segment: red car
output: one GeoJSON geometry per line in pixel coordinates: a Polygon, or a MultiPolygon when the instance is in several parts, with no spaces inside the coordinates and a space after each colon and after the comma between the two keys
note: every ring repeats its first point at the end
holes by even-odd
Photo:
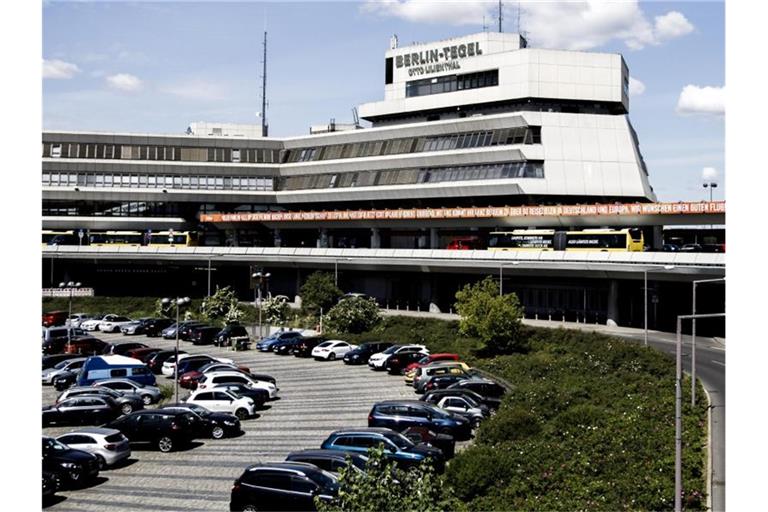
{"type": "MultiPolygon", "coordinates": [[[[195,390],[199,380],[202,376],[204,372],[193,370],[182,374],[179,378],[179,384],[182,388],[195,390]]],[[[223,363],[215,363],[208,365],[212,370],[216,370],[212,366],[220,367],[223,369],[232,369],[231,365],[227,365],[223,363]]],[[[236,369],[245,373],[251,373],[248,367],[237,365],[236,369]]],[[[202,367],[201,370],[208,371],[209,368],[202,367]]]]}
{"type": "Polygon", "coordinates": [[[67,320],[68,316],[67,312],[63,311],[51,311],[53,312],[42,313],[42,326],[46,327],[62,325],[65,325],[67,320]]]}
{"type": "Polygon", "coordinates": [[[103,341],[90,336],[81,336],[72,339],[69,343],[64,343],[63,353],[71,354],[94,355],[102,354],[103,350],[108,344],[103,341]]]}
{"type": "Polygon", "coordinates": [[[158,348],[145,347],[141,348],[136,348],[126,351],[124,355],[127,357],[134,358],[146,363],[146,358],[147,359],[156,353],[162,350],[158,348]]]}
{"type": "Polygon", "coordinates": [[[403,373],[406,373],[410,371],[427,365],[434,362],[439,361],[459,361],[459,357],[458,354],[448,353],[437,353],[426,356],[418,361],[410,364],[404,369],[403,373]]]}

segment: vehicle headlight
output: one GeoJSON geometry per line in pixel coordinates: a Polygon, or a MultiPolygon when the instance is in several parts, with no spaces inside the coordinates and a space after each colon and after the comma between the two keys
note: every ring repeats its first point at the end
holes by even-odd
{"type": "Polygon", "coordinates": [[[359,357],[359,355],[357,354],[355,354],[351,356],[354,359],[358,359],[359,357]]]}
{"type": "Polygon", "coordinates": [[[234,426],[236,425],[235,421],[230,420],[226,420],[222,423],[227,426],[234,426]]]}
{"type": "Polygon", "coordinates": [[[69,469],[76,469],[80,468],[78,463],[70,462],[61,462],[60,464],[62,468],[69,469]]]}

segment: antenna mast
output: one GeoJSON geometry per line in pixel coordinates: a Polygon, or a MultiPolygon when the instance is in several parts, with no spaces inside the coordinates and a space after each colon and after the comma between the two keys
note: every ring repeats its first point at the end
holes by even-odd
{"type": "Polygon", "coordinates": [[[499,0],[498,5],[498,30],[500,33],[503,32],[502,27],[502,22],[503,18],[502,11],[502,0],[499,0]]]}
{"type": "Polygon", "coordinates": [[[261,113],[262,135],[265,138],[268,134],[268,127],[266,121],[266,92],[267,70],[267,30],[264,31],[263,50],[263,61],[262,84],[262,109],[261,113]]]}

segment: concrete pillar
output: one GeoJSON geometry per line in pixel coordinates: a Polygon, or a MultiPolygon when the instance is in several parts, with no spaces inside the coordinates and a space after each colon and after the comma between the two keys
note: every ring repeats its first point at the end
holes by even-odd
{"type": "Polygon", "coordinates": [[[653,226],[653,238],[651,246],[654,251],[661,251],[663,246],[663,226],[653,226]]]}
{"type": "Polygon", "coordinates": [[[381,246],[381,239],[379,231],[379,228],[371,228],[371,248],[380,248],[381,246]]]}
{"type": "Polygon", "coordinates": [[[439,239],[438,232],[437,228],[430,228],[429,233],[430,243],[429,247],[432,249],[438,249],[439,247],[439,239]]]}
{"type": "Polygon", "coordinates": [[[323,248],[325,248],[329,247],[328,242],[328,230],[325,228],[321,228],[319,231],[318,247],[323,248]]]}
{"type": "Polygon", "coordinates": [[[274,247],[281,247],[281,239],[280,230],[278,229],[274,229],[273,231],[273,235],[274,247]]]}
{"type": "Polygon", "coordinates": [[[612,278],[609,283],[607,306],[607,318],[606,325],[609,326],[614,327],[618,326],[618,315],[619,311],[618,302],[618,281],[612,278]]]}

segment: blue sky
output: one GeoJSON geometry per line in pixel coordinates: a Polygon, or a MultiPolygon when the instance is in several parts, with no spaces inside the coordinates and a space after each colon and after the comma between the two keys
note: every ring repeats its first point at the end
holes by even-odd
{"type": "MultiPolygon", "coordinates": [[[[484,13],[491,28],[496,2],[432,2],[401,0],[384,4],[367,2],[144,2],[45,2],[43,10],[43,129],[55,130],[181,133],[191,121],[259,123],[256,113],[260,110],[261,41],[265,24],[269,33],[268,85],[270,135],[278,136],[306,134],[310,124],[351,120],[351,109],[358,104],[383,98],[383,54],[393,33],[403,43],[441,39],[481,31],[484,13]]],[[[622,52],[635,80],[629,115],[636,130],[653,185],[660,200],[693,200],[707,197],[702,186],[702,168],[711,167],[717,171],[716,199],[724,196],[724,120],[721,97],[725,71],[724,4],[719,2],[522,3],[521,24],[532,46],[622,52]],[[680,95],[686,86],[693,86],[682,100],[680,95]]],[[[505,31],[516,31],[516,3],[507,1],[505,31]]]]}

